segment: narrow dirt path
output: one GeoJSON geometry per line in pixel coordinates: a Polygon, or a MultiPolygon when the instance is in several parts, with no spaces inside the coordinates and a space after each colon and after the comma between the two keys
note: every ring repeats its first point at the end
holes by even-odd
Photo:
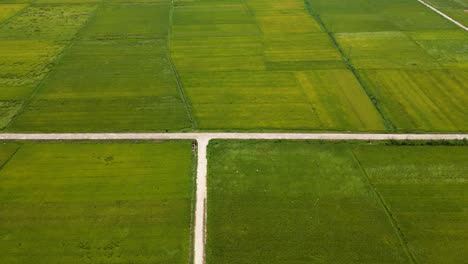
{"type": "Polygon", "coordinates": [[[63,140],[67,141],[80,140],[177,140],[185,139],[197,140],[198,144],[197,149],[197,154],[198,158],[197,165],[195,226],[194,237],[194,260],[193,264],[205,264],[205,239],[207,187],[207,148],[208,144],[211,139],[242,139],[277,140],[279,139],[288,140],[371,140],[375,141],[380,140],[455,140],[468,139],[468,134],[369,134],[309,133],[62,133],[40,134],[18,134],[0,133],[0,140],[63,140]]]}

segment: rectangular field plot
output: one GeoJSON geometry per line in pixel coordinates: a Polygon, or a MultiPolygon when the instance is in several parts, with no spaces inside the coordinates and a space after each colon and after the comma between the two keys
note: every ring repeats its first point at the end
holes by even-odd
{"type": "Polygon", "coordinates": [[[436,59],[431,56],[421,47],[405,34],[401,32],[373,32],[369,33],[342,33],[335,35],[345,54],[350,58],[350,62],[358,69],[399,68],[412,68],[416,69],[425,68],[441,68],[436,59]]]}
{"type": "Polygon", "coordinates": [[[455,25],[428,8],[416,1],[408,0],[398,0],[394,1],[380,0],[375,0],[371,1],[365,0],[308,0],[313,11],[319,14],[328,30],[332,32],[366,32],[389,31],[426,30],[452,29],[456,29],[455,25]]]}
{"type": "Polygon", "coordinates": [[[426,52],[436,59],[440,64],[446,68],[468,68],[468,34],[460,30],[440,30],[438,31],[426,31],[408,32],[408,35],[419,45],[426,50],[426,52]]]}
{"type": "Polygon", "coordinates": [[[209,146],[207,220],[207,243],[206,260],[207,264],[254,263],[264,264],[289,263],[301,264],[316,263],[411,263],[382,205],[365,178],[348,145],[344,144],[327,144],[316,142],[216,141],[212,141],[209,146]]]}
{"type": "Polygon", "coordinates": [[[190,261],[192,195],[193,191],[192,156],[191,141],[158,143],[35,143],[16,145],[0,144],[0,166],[5,160],[9,160],[0,171],[0,257],[4,263],[40,264],[93,263],[165,263],[184,264],[190,261]],[[19,149],[10,160],[11,153],[19,149]]]}
{"type": "Polygon", "coordinates": [[[176,81],[168,61],[166,44],[165,40],[109,40],[105,41],[79,41],[69,49],[67,53],[42,85],[33,100],[15,120],[8,129],[15,131],[111,131],[148,131],[178,129],[190,127],[190,123],[184,105],[178,93],[176,81]]]}
{"type": "Polygon", "coordinates": [[[468,70],[370,70],[368,71],[362,71],[362,76],[384,113],[399,131],[417,131],[426,132],[430,131],[441,132],[468,131],[468,107],[466,103],[468,99],[468,93],[466,84],[468,83],[468,70]]]}
{"type": "Polygon", "coordinates": [[[50,41],[14,40],[0,40],[0,129],[2,129],[9,123],[11,119],[17,112],[33,90],[50,70],[52,66],[57,54],[62,50],[63,46],[50,41]]]}
{"type": "Polygon", "coordinates": [[[403,232],[411,251],[414,255],[417,263],[435,264],[439,263],[456,264],[465,262],[468,257],[468,227],[466,219],[468,219],[468,146],[462,146],[396,146],[389,147],[363,146],[354,151],[369,176],[370,180],[382,197],[403,232]]]}
{"type": "Polygon", "coordinates": [[[235,128],[267,128],[282,129],[287,128],[298,129],[337,130],[353,130],[362,131],[366,130],[379,131],[384,130],[382,120],[352,74],[346,70],[331,71],[287,72],[227,72],[205,73],[187,73],[181,78],[185,87],[190,87],[186,93],[192,101],[194,114],[200,127],[210,129],[235,128]]]}
{"type": "Polygon", "coordinates": [[[88,19],[95,7],[94,5],[84,4],[78,5],[45,5],[29,6],[20,14],[7,22],[0,27],[0,39],[17,39],[60,40],[69,40],[73,38],[77,32],[84,24],[88,19]]]}
{"type": "Polygon", "coordinates": [[[81,38],[102,39],[155,38],[166,38],[168,30],[169,20],[169,12],[170,4],[132,3],[123,3],[121,4],[104,4],[97,12],[95,17],[83,31],[81,35],[81,38]]]}
{"type": "Polygon", "coordinates": [[[267,129],[326,130],[380,131],[384,130],[381,119],[357,81],[347,69],[341,55],[330,38],[308,12],[304,1],[294,0],[277,2],[253,0],[245,1],[218,2],[209,1],[191,2],[182,2],[175,7],[171,43],[171,55],[178,71],[185,91],[191,103],[193,113],[200,129],[267,129]],[[318,71],[330,68],[330,72],[318,71]],[[237,30],[241,28],[248,28],[248,30],[237,30]],[[213,9],[217,12],[206,12],[213,9]]]}

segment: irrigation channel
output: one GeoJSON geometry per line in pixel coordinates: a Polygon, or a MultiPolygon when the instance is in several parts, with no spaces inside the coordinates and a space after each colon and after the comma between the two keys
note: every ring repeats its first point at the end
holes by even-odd
{"type": "Polygon", "coordinates": [[[64,133],[30,134],[13,134],[5,133],[0,135],[0,140],[60,140],[64,141],[83,140],[168,140],[196,140],[198,144],[197,149],[197,174],[196,187],[197,185],[194,238],[194,264],[204,264],[205,256],[205,233],[206,211],[207,185],[207,148],[208,144],[211,139],[252,140],[363,140],[367,141],[390,140],[457,140],[468,139],[468,134],[362,134],[340,133],[64,133]]]}

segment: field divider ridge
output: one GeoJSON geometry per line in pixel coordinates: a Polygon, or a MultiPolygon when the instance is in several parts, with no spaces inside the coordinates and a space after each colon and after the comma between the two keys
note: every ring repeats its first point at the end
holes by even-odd
{"type": "Polygon", "coordinates": [[[355,161],[359,167],[366,181],[373,193],[377,198],[379,202],[383,208],[393,228],[399,239],[401,244],[405,251],[409,259],[412,264],[418,264],[415,257],[409,248],[408,242],[398,223],[392,214],[390,210],[382,196],[375,187],[372,183],[369,176],[359,160],[353,150],[350,151],[355,161]]]}
{"type": "Polygon", "coordinates": [[[353,74],[368,97],[372,104],[375,108],[381,117],[385,127],[388,132],[396,132],[397,130],[395,126],[385,114],[381,108],[376,100],[374,100],[373,96],[370,90],[362,79],[357,69],[352,65],[351,60],[345,53],[339,44],[332,32],[330,32],[322,20],[319,14],[315,12],[311,3],[310,0],[304,0],[306,7],[310,14],[317,22],[320,26],[330,38],[334,46],[340,54],[344,63],[345,63],[347,67],[353,74]]]}
{"type": "Polygon", "coordinates": [[[422,0],[416,0],[419,2],[430,9],[446,19],[452,22],[453,23],[466,31],[468,31],[468,27],[465,26],[461,23],[447,15],[441,11],[434,7],[428,3],[422,0]]]}
{"type": "Polygon", "coordinates": [[[174,75],[177,86],[178,91],[185,108],[187,116],[191,124],[192,129],[197,129],[198,127],[196,120],[193,114],[191,103],[185,93],[182,82],[179,75],[174,63],[172,59],[171,50],[172,31],[173,21],[173,15],[175,7],[174,0],[171,0],[171,5],[169,15],[169,24],[167,38],[166,42],[167,50],[167,59],[172,71],[174,75]]]}
{"type": "Polygon", "coordinates": [[[22,146],[17,146],[17,147],[4,162],[0,164],[0,173],[4,167],[12,160],[21,147],[22,146]]]}

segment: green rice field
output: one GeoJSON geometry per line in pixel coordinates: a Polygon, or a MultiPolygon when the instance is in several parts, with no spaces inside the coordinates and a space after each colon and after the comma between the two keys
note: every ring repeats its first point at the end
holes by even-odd
{"type": "Polygon", "coordinates": [[[3,263],[179,263],[191,263],[191,214],[194,180],[191,142],[187,141],[178,142],[102,143],[79,142],[73,143],[0,143],[0,257],[3,263]]]}
{"type": "Polygon", "coordinates": [[[395,145],[388,142],[379,143],[275,141],[231,141],[215,140],[210,143],[208,151],[208,202],[206,263],[419,263],[462,263],[467,257],[468,227],[466,223],[468,204],[467,197],[468,149],[464,146],[433,146],[427,145],[415,146],[395,145]]]}
{"type": "MultiPolygon", "coordinates": [[[[468,100],[465,77],[468,69],[468,34],[454,24],[415,0],[194,0],[151,0],[135,1],[113,0],[13,0],[0,2],[0,130],[16,132],[70,132],[261,131],[412,132],[464,132],[468,130],[467,107],[460,103],[468,100]]],[[[466,0],[431,0],[431,4],[466,24],[466,0]]]]}

